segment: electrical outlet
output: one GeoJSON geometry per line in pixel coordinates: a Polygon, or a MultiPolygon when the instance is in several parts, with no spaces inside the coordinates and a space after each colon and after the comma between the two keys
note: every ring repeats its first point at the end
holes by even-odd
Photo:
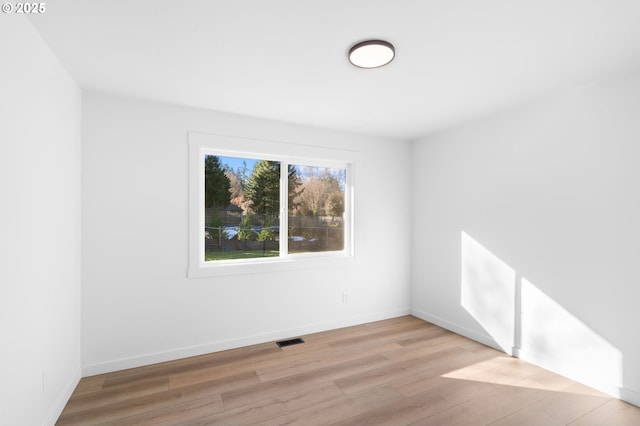
{"type": "Polygon", "coordinates": [[[342,303],[347,303],[348,301],[348,294],[347,292],[343,292],[342,295],[342,303]]]}

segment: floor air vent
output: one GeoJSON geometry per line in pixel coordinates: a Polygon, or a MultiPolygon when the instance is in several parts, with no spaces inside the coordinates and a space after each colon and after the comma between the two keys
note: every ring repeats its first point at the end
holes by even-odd
{"type": "Polygon", "coordinates": [[[293,339],[285,340],[276,342],[279,348],[304,343],[304,340],[301,338],[295,338],[293,339]]]}

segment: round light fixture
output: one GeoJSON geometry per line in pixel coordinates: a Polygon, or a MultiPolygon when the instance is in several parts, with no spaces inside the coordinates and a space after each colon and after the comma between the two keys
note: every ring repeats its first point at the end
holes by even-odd
{"type": "Polygon", "coordinates": [[[349,60],[354,66],[368,69],[381,67],[391,62],[395,56],[395,48],[391,43],[380,40],[367,40],[353,45],[349,50],[348,56],[349,60]]]}

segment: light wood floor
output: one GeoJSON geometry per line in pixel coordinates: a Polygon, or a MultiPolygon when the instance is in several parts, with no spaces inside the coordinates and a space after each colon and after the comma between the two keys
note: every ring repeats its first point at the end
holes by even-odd
{"type": "Polygon", "coordinates": [[[225,425],[278,424],[321,425],[522,425],[640,425],[640,408],[622,402],[567,379],[501,353],[411,316],[304,336],[305,343],[280,349],[274,342],[86,378],[82,379],[58,421],[59,425],[82,424],[225,425]]]}

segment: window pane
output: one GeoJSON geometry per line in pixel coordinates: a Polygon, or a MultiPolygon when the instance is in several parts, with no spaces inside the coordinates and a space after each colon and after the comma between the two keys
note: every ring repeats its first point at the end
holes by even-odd
{"type": "Polygon", "coordinates": [[[345,201],[346,169],[319,167],[299,165],[291,165],[289,171],[289,199],[288,220],[289,232],[288,249],[289,253],[339,251],[344,249],[344,223],[345,201]]]}
{"type": "Polygon", "coordinates": [[[266,257],[279,256],[280,166],[279,162],[247,158],[206,155],[204,159],[205,165],[205,261],[266,257]]]}

